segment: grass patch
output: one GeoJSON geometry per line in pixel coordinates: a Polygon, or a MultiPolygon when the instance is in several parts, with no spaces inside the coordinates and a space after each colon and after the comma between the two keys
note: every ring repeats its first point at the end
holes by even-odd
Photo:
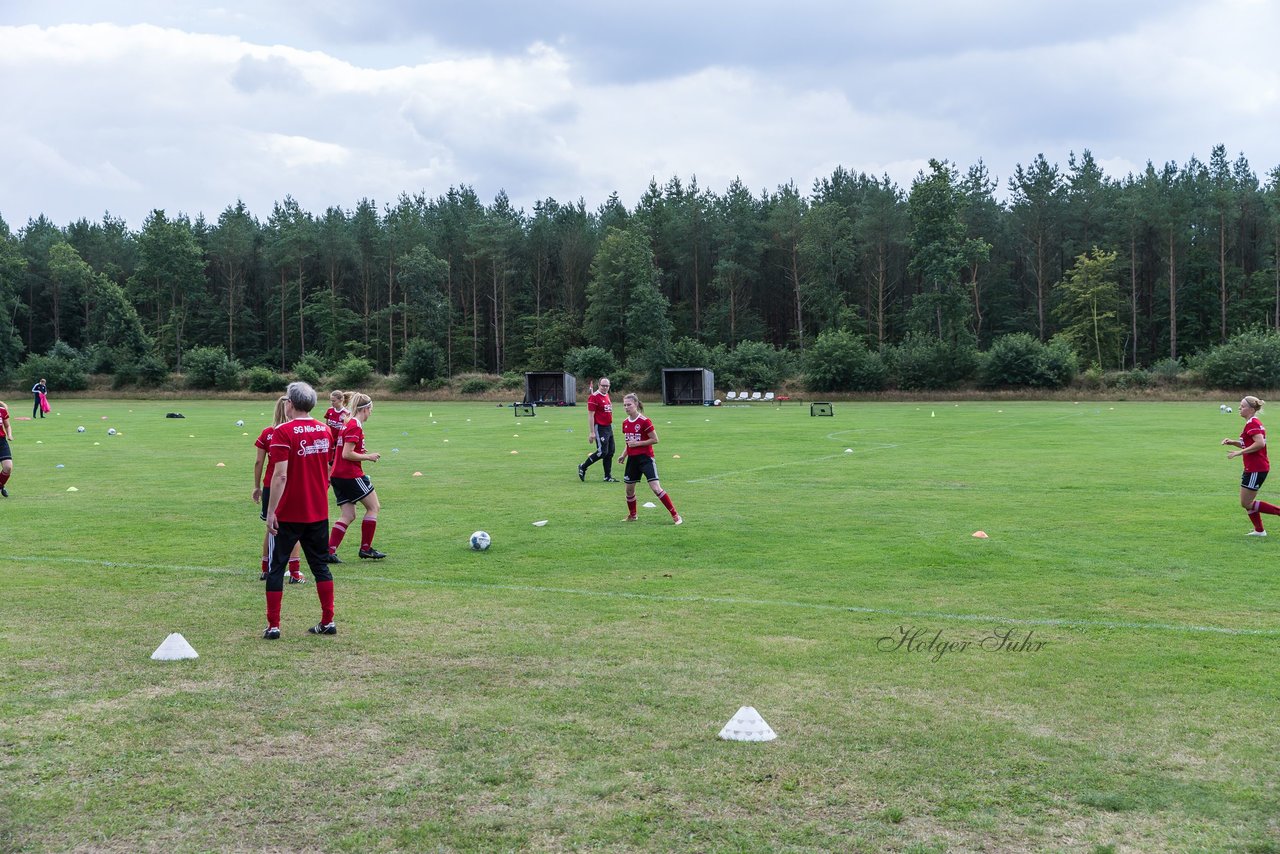
{"type": "MultiPolygon", "coordinates": [[[[11,498],[0,504],[10,542],[0,581],[0,850],[416,849],[849,850],[1263,850],[1277,838],[1274,646],[1280,635],[1280,590],[1268,541],[1251,539],[1236,500],[1238,467],[1216,443],[1241,424],[1206,403],[872,403],[840,405],[835,418],[808,418],[807,407],[649,408],[660,435],[658,471],[687,523],[677,529],[660,505],[625,525],[623,493],[595,465],[580,484],[574,469],[587,451],[584,408],[540,409],[533,419],[487,404],[381,402],[365,433],[382,460],[368,467],[383,505],[375,544],[391,557],[336,567],[339,637],[306,635],[318,612],[313,585],[286,588],[282,641],[260,641],[264,597],[256,578],[262,527],[251,499],[253,439],[270,414],[265,401],[183,401],[184,420],[165,420],[173,401],[68,400],[45,422],[18,422],[11,498]],[[770,744],[721,743],[714,735],[740,705],[754,705],[781,737],[770,744]],[[190,662],[152,663],[149,655],[170,631],[181,631],[202,656],[190,662]],[[494,536],[488,553],[466,548],[474,529],[494,536]]],[[[354,525],[342,553],[354,559],[354,525]]]]}

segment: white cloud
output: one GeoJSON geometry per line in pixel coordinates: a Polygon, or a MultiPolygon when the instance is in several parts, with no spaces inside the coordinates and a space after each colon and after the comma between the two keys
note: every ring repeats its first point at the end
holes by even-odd
{"type": "MultiPolygon", "coordinates": [[[[114,15],[131,23],[0,26],[0,73],[10,82],[0,123],[0,156],[19,167],[0,173],[0,213],[14,226],[42,212],[61,223],[110,210],[137,227],[153,206],[211,217],[241,197],[259,217],[288,194],[309,210],[424,191],[433,196],[464,182],[488,200],[502,189],[527,210],[540,197],[598,205],[614,190],[632,205],[650,180],[697,175],[701,186],[720,191],[736,176],[757,192],[793,180],[803,191],[838,165],[908,183],[932,156],[965,167],[982,159],[999,181],[1040,153],[1065,167],[1067,153],[1089,148],[1114,178],[1146,163],[1206,156],[1218,142],[1246,155],[1261,175],[1280,162],[1280,139],[1273,127],[1280,101],[1280,74],[1270,57],[1280,29],[1280,11],[1263,0],[1116,4],[1084,0],[1067,21],[1052,21],[1034,4],[997,0],[962,9],[910,0],[896,9],[797,0],[784,29],[776,14],[713,2],[656,5],[642,14],[561,0],[537,15],[484,2],[451,15],[392,0],[374,0],[354,27],[350,8],[323,3],[311,14],[281,6],[247,18],[248,5],[232,1],[184,22],[169,4],[52,4],[76,22],[114,15]]],[[[52,20],[59,11],[20,3],[0,20],[52,20]]]]}

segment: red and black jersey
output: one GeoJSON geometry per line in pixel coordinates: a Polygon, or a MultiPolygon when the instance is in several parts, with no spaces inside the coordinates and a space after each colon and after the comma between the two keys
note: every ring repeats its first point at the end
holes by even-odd
{"type": "Polygon", "coordinates": [[[606,426],[612,424],[612,411],[610,398],[607,393],[602,393],[597,391],[589,395],[587,404],[589,412],[593,413],[595,424],[606,426]]]}
{"type": "Polygon", "coordinates": [[[264,476],[262,486],[269,489],[271,479],[275,465],[270,459],[270,447],[272,435],[276,427],[270,426],[263,429],[260,435],[255,442],[255,447],[267,452],[268,456],[264,465],[264,476]]]}
{"type": "MultiPolygon", "coordinates": [[[[1245,472],[1269,472],[1269,461],[1265,445],[1257,451],[1241,455],[1245,472]]],[[[1256,437],[1265,440],[1265,429],[1257,418],[1253,417],[1248,420],[1241,434],[1242,449],[1252,445],[1256,437]]]]}
{"type": "MultiPolygon", "coordinates": [[[[624,419],[622,428],[624,444],[631,441],[644,441],[652,438],[655,432],[652,421],[641,414],[635,419],[624,419]]],[[[626,447],[627,456],[654,456],[653,444],[640,447],[626,447]]]]}
{"type": "Polygon", "coordinates": [[[274,427],[270,448],[270,458],[273,464],[287,462],[285,487],[276,509],[276,517],[280,522],[309,523],[328,520],[328,457],[330,450],[330,434],[327,425],[308,416],[304,416],[274,427]]]}
{"type": "Polygon", "coordinates": [[[345,447],[349,445],[358,453],[365,454],[365,439],[361,423],[358,419],[352,418],[344,426],[338,443],[336,457],[331,474],[334,478],[354,479],[363,476],[362,460],[350,461],[344,458],[343,452],[345,447]]]}
{"type": "Polygon", "coordinates": [[[3,406],[0,406],[0,438],[8,438],[4,425],[8,421],[9,415],[7,408],[3,406]]]}

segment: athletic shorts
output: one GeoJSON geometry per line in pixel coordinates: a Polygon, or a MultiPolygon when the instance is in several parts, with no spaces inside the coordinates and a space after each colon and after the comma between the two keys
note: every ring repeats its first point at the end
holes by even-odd
{"type": "Polygon", "coordinates": [[[1246,471],[1242,473],[1241,484],[1241,488],[1256,491],[1261,488],[1267,477],[1268,472],[1250,472],[1246,471]]]}
{"type": "Polygon", "coordinates": [[[0,437],[0,461],[7,460],[12,460],[11,452],[7,437],[0,437]]]}
{"type": "Polygon", "coordinates": [[[262,487],[261,502],[260,519],[265,522],[269,505],[270,493],[270,487],[262,487]]]}
{"type": "Polygon", "coordinates": [[[655,461],[653,457],[647,456],[627,456],[623,482],[629,484],[638,483],[642,474],[648,481],[658,480],[655,461]]]}
{"type": "Polygon", "coordinates": [[[375,490],[368,475],[357,478],[330,478],[330,483],[338,506],[357,503],[375,490]]]}

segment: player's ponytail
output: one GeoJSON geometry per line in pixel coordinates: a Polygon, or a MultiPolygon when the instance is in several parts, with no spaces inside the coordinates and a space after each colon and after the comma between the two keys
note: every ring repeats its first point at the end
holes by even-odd
{"type": "Polygon", "coordinates": [[[371,398],[367,394],[356,392],[350,392],[347,405],[348,410],[354,414],[357,410],[371,406],[372,402],[371,398]]]}
{"type": "Polygon", "coordinates": [[[1252,395],[1248,395],[1243,398],[1243,401],[1255,410],[1261,410],[1265,403],[1262,399],[1252,395]]]}
{"type": "Polygon", "coordinates": [[[281,395],[278,399],[275,406],[273,417],[273,426],[278,426],[286,421],[286,404],[290,399],[286,396],[281,395]]]}

